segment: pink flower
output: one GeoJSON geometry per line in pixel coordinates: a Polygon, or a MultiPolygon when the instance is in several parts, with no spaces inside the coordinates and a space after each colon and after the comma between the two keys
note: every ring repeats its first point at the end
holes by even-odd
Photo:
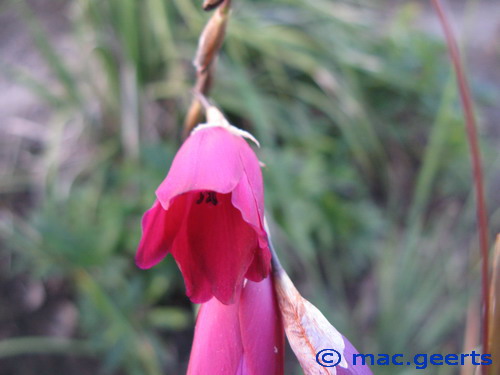
{"type": "Polygon", "coordinates": [[[173,255],[184,277],[187,294],[194,303],[202,303],[214,296],[225,304],[233,303],[240,293],[244,278],[258,282],[269,275],[271,257],[263,224],[264,205],[262,176],[258,159],[252,149],[242,137],[243,132],[227,124],[220,125],[203,125],[191,134],[176,155],[166,178],[156,191],[157,200],[143,216],[142,225],[143,232],[136,257],[136,263],[141,268],[149,268],[161,261],[169,252],[173,255]]]}
{"type": "Polygon", "coordinates": [[[187,375],[213,374],[222,375],[283,375],[284,349],[284,333],[276,300],[271,276],[258,283],[248,281],[243,288],[240,299],[232,305],[224,305],[214,298],[201,306],[196,323],[195,334],[188,368],[187,375]]]}

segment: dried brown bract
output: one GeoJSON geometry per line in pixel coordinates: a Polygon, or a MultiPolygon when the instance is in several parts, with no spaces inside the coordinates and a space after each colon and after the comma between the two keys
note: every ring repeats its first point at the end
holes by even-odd
{"type": "Polygon", "coordinates": [[[345,347],[345,343],[342,334],[333,327],[319,310],[307,300],[302,297],[286,273],[281,267],[277,267],[273,264],[274,270],[275,288],[285,330],[289,343],[297,358],[305,374],[309,375],[327,374],[332,375],[337,374],[337,367],[323,367],[319,366],[315,359],[317,353],[326,348],[331,348],[337,350],[342,356],[338,367],[348,368],[348,365],[343,354],[345,347]]]}

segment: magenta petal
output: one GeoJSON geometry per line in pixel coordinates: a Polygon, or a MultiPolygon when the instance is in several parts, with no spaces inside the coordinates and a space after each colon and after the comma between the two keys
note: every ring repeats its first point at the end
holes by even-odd
{"type": "Polygon", "coordinates": [[[183,195],[191,201],[187,219],[182,225],[175,239],[172,250],[172,254],[176,260],[184,276],[188,296],[193,302],[200,303],[205,302],[213,295],[223,303],[228,304],[233,302],[239,295],[243,283],[243,279],[258,249],[258,238],[253,228],[244,221],[239,210],[232,205],[230,194],[217,194],[217,204],[195,203],[198,198],[197,192],[183,195]]]}
{"type": "Polygon", "coordinates": [[[202,305],[197,318],[194,338],[190,358],[187,375],[217,374],[224,375],[234,375],[238,373],[243,354],[243,348],[241,340],[240,327],[238,315],[239,303],[226,306],[214,298],[202,305]]]}
{"type": "Polygon", "coordinates": [[[250,374],[283,374],[284,350],[284,333],[272,283],[272,278],[269,277],[258,283],[248,281],[245,286],[242,292],[240,304],[240,322],[242,342],[245,354],[245,366],[250,374]]]}
{"type": "Polygon", "coordinates": [[[143,269],[152,267],[164,258],[167,254],[172,242],[178,227],[178,220],[172,220],[172,216],[179,214],[178,210],[171,210],[167,213],[157,200],[152,207],[143,215],[142,224],[142,236],[138,247],[138,251],[136,255],[136,264],[143,269]]]}
{"type": "Polygon", "coordinates": [[[257,248],[255,251],[252,263],[251,263],[245,276],[245,278],[255,282],[259,282],[269,275],[271,267],[271,254],[267,245],[265,248],[257,248]]]}
{"type": "Polygon", "coordinates": [[[232,204],[239,209],[242,214],[244,220],[252,226],[257,234],[259,243],[259,248],[255,251],[254,259],[245,277],[253,281],[258,282],[269,275],[270,267],[271,254],[268,246],[267,235],[264,229],[263,220],[263,199],[262,177],[259,164],[255,154],[251,153],[241,153],[244,172],[241,180],[233,191],[232,196],[232,204]]]}
{"type": "Polygon", "coordinates": [[[272,285],[272,280],[270,276],[259,283],[247,282],[242,291],[241,299],[232,305],[225,305],[214,299],[202,305],[196,323],[195,334],[187,374],[192,375],[217,374],[224,375],[283,375],[284,333],[272,285]]]}
{"type": "Polygon", "coordinates": [[[172,199],[181,194],[192,191],[206,190],[221,193],[228,193],[232,191],[241,179],[243,172],[243,167],[239,156],[242,149],[252,152],[250,147],[242,137],[233,134],[221,127],[213,127],[197,131],[186,140],[176,155],[166,178],[158,188],[156,194],[164,209],[168,209],[172,199]]]}
{"type": "Polygon", "coordinates": [[[233,191],[232,200],[233,205],[241,211],[245,221],[252,225],[258,230],[263,230],[264,202],[263,184],[261,171],[259,162],[254,152],[248,146],[241,149],[239,156],[243,170],[243,174],[241,179],[235,187],[233,191]]]}

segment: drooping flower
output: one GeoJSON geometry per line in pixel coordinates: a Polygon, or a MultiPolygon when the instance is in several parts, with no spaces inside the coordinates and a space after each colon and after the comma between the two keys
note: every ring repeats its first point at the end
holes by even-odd
{"type": "Polygon", "coordinates": [[[283,375],[284,347],[284,334],[274,290],[272,284],[272,277],[270,276],[258,283],[247,281],[241,293],[240,299],[231,305],[225,305],[214,299],[202,304],[197,318],[194,338],[187,375],[215,374],[222,375],[283,375]]]}
{"type": "Polygon", "coordinates": [[[241,290],[244,278],[258,282],[269,275],[271,258],[263,225],[264,204],[262,175],[259,162],[255,154],[243,137],[251,135],[229,125],[222,116],[199,126],[187,139],[176,155],[166,178],[156,191],[157,200],[143,216],[142,227],[143,232],[136,257],[136,263],[141,268],[153,267],[169,253],[173,255],[184,277],[187,294],[194,303],[202,303],[214,296],[225,304],[234,303],[241,290]]]}

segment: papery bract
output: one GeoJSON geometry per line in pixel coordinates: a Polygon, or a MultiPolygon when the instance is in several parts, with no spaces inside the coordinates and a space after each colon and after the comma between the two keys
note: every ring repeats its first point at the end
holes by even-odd
{"type": "Polygon", "coordinates": [[[240,299],[231,305],[224,305],[214,298],[201,306],[196,323],[195,334],[187,374],[192,375],[210,374],[225,375],[283,375],[284,347],[284,333],[272,284],[272,278],[270,276],[259,283],[248,281],[243,288],[240,299]]]}
{"type": "Polygon", "coordinates": [[[143,232],[136,258],[137,265],[142,268],[153,267],[170,252],[175,259],[184,277],[187,294],[193,302],[202,303],[214,296],[225,304],[234,303],[240,291],[245,277],[253,281],[260,281],[269,274],[271,258],[263,225],[264,204],[262,176],[258,159],[245,140],[228,126],[206,126],[194,132],[185,142],[176,155],[166,178],[156,191],[157,200],[145,214],[142,223],[143,232]]]}
{"type": "Polygon", "coordinates": [[[280,264],[276,262],[273,266],[273,272],[277,297],[287,338],[289,343],[306,375],[326,374],[331,375],[372,375],[371,371],[367,365],[360,364],[352,365],[353,354],[357,352],[350,342],[336,329],[314,305],[302,297],[280,264]],[[317,353],[326,349],[335,349],[341,356],[339,363],[333,367],[322,367],[316,360],[317,353]]]}

